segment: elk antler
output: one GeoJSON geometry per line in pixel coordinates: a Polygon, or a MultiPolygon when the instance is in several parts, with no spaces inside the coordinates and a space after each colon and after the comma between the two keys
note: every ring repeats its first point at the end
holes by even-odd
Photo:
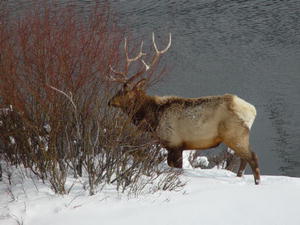
{"type": "Polygon", "coordinates": [[[153,45],[155,50],[155,54],[152,58],[151,62],[148,64],[141,58],[147,54],[143,52],[143,40],[141,43],[140,50],[138,54],[135,57],[131,58],[129,57],[128,52],[127,38],[125,38],[124,48],[125,52],[126,59],[125,70],[121,72],[115,70],[110,66],[111,71],[116,75],[120,78],[118,78],[110,76],[111,81],[113,81],[121,83],[129,83],[136,79],[136,78],[140,76],[147,71],[158,62],[159,57],[166,52],[170,48],[171,44],[171,33],[169,33],[169,40],[168,44],[165,49],[161,50],[159,50],[155,41],[155,36],[153,31],[152,36],[153,45]],[[139,60],[143,63],[144,67],[130,78],[128,76],[129,68],[131,63],[139,60]]]}
{"type": "Polygon", "coordinates": [[[169,40],[168,44],[165,49],[161,50],[158,50],[158,49],[157,45],[155,41],[155,36],[153,31],[152,36],[153,45],[156,53],[153,57],[152,60],[153,61],[149,64],[151,65],[147,65],[144,61],[143,59],[142,61],[146,68],[146,71],[150,69],[158,60],[160,56],[161,55],[163,54],[170,48],[172,39],[171,38],[171,33],[169,33],[169,40]]]}

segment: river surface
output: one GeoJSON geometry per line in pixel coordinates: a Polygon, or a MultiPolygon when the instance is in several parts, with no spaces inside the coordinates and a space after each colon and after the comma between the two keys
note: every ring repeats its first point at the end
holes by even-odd
{"type": "MultiPolygon", "coordinates": [[[[300,0],[294,0],[172,0],[112,0],[111,4],[113,9],[117,12],[120,24],[129,28],[131,35],[138,39],[145,39],[150,42],[151,33],[155,31],[159,44],[166,42],[170,31],[172,34],[173,40],[171,48],[163,59],[168,67],[168,75],[163,82],[150,91],[152,94],[163,95],[177,95],[187,97],[193,97],[231,93],[235,94],[255,105],[258,113],[252,129],[251,140],[252,149],[259,155],[262,174],[300,176],[300,0]]],[[[71,1],[83,8],[89,8],[94,1],[71,1]]]]}

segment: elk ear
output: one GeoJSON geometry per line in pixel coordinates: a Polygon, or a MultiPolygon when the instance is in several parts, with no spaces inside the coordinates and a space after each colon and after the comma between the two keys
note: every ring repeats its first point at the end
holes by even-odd
{"type": "Polygon", "coordinates": [[[131,89],[130,85],[128,83],[124,83],[123,88],[123,90],[128,91],[131,89]]]}
{"type": "Polygon", "coordinates": [[[146,85],[147,81],[146,79],[144,79],[140,80],[135,86],[134,89],[137,90],[144,90],[146,85]]]}

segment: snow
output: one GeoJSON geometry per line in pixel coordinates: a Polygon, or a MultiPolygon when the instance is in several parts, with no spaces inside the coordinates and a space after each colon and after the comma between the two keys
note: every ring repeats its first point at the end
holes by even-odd
{"type": "Polygon", "coordinates": [[[283,176],[262,176],[262,181],[260,185],[254,185],[253,176],[248,174],[239,179],[235,174],[225,170],[217,169],[194,169],[189,167],[184,169],[182,177],[187,183],[183,190],[176,192],[157,192],[153,194],[147,194],[137,197],[116,193],[112,187],[107,187],[101,192],[89,197],[86,191],[76,184],[69,195],[61,196],[55,195],[49,187],[34,178],[25,177],[22,171],[12,171],[12,185],[8,185],[8,181],[6,177],[0,183],[0,225],[6,225],[22,224],[27,225],[96,225],[100,224],[109,225],[157,225],[166,225],[170,224],[175,225],[195,224],[214,225],[225,224],[232,225],[236,224],[243,225],[300,225],[300,178],[295,178],[283,176]]]}

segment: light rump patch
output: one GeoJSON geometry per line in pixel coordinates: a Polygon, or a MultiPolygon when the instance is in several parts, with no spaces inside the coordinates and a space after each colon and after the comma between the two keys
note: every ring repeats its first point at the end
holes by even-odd
{"type": "Polygon", "coordinates": [[[256,111],[255,107],[251,104],[245,101],[237,96],[234,96],[233,99],[233,111],[237,113],[238,117],[242,120],[249,129],[251,129],[251,128],[256,116],[256,111]]]}

